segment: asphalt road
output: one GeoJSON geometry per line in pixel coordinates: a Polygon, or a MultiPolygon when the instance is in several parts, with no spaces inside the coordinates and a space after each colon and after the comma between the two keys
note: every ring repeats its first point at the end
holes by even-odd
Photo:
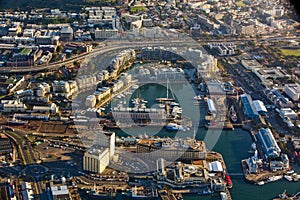
{"type": "Polygon", "coordinates": [[[41,166],[36,164],[36,160],[34,155],[33,150],[30,144],[30,142],[25,136],[25,132],[22,133],[20,130],[15,130],[11,128],[10,129],[12,130],[4,130],[5,134],[9,137],[16,143],[18,147],[18,151],[23,160],[23,163],[26,167],[24,171],[26,175],[31,177],[34,179],[33,184],[34,190],[38,197],[38,199],[43,200],[47,199],[42,189],[42,185],[41,180],[38,179],[40,175],[35,172],[46,170],[45,169],[45,168],[41,166]]]}

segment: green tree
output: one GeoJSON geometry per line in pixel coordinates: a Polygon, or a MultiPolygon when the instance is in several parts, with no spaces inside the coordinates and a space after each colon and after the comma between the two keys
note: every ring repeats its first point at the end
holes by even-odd
{"type": "Polygon", "coordinates": [[[62,45],[59,45],[57,48],[57,52],[62,52],[63,48],[64,49],[62,45]]]}

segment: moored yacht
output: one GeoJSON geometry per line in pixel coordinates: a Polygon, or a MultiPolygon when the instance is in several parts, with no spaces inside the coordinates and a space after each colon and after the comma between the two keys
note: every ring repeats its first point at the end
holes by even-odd
{"type": "Polygon", "coordinates": [[[283,178],[283,175],[279,175],[277,176],[273,176],[268,178],[267,181],[268,182],[274,182],[283,178]]]}
{"type": "Polygon", "coordinates": [[[228,198],[225,192],[220,192],[220,196],[222,200],[227,200],[228,198]]]}
{"type": "Polygon", "coordinates": [[[166,125],[165,128],[170,131],[175,131],[182,130],[185,128],[181,125],[179,125],[175,123],[170,123],[166,125]]]}
{"type": "Polygon", "coordinates": [[[284,175],[284,178],[290,182],[294,180],[293,179],[292,176],[286,175],[284,175]]]}
{"type": "Polygon", "coordinates": [[[265,182],[263,181],[259,181],[255,183],[260,186],[265,184],[265,182]]]}

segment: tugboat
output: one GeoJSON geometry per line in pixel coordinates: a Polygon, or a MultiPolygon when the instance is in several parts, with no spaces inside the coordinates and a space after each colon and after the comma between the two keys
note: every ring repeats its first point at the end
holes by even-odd
{"type": "Polygon", "coordinates": [[[225,181],[228,188],[231,189],[233,185],[232,186],[232,181],[229,175],[227,173],[225,176],[225,181]]]}

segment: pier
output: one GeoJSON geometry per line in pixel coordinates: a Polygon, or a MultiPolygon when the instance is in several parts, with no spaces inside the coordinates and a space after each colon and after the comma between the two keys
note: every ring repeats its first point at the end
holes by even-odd
{"type": "Polygon", "coordinates": [[[159,193],[159,197],[163,200],[177,200],[177,199],[173,193],[169,190],[159,190],[158,193],[159,193]]]}
{"type": "Polygon", "coordinates": [[[225,192],[228,200],[232,200],[231,194],[230,193],[227,187],[225,191],[225,192]]]}

